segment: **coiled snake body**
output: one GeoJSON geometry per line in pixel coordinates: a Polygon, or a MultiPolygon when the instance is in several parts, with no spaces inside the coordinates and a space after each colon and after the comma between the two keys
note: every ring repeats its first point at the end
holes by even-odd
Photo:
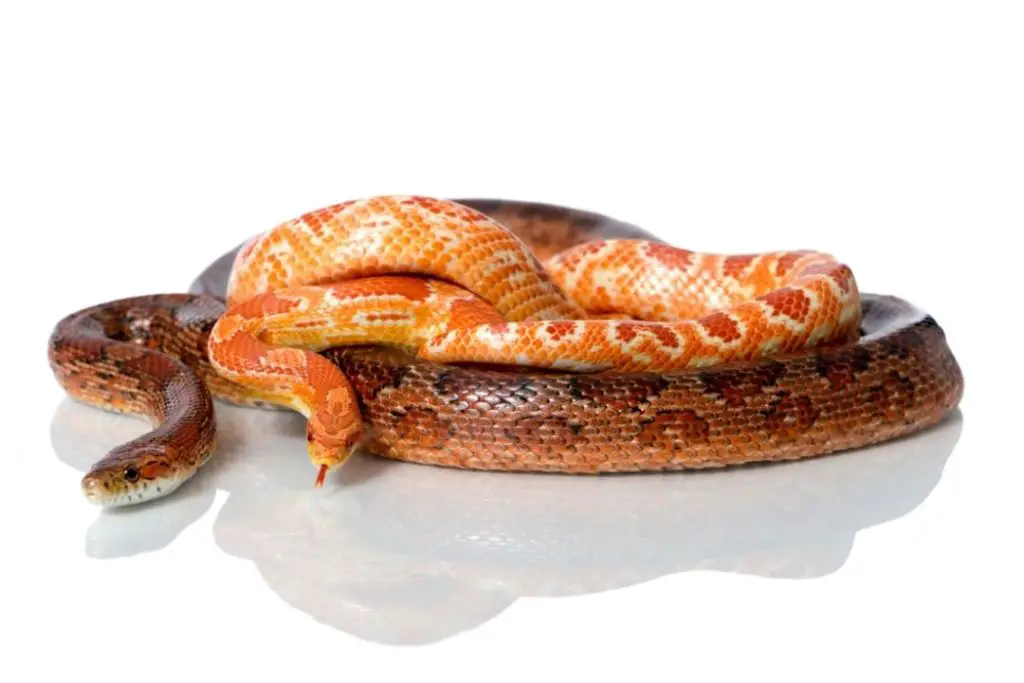
{"type": "Polygon", "coordinates": [[[263,233],[213,263],[187,293],[132,297],[73,312],[56,325],[48,345],[51,367],[67,394],[93,405],[149,417],[155,430],[104,455],[82,481],[88,499],[107,505],[126,505],[165,495],[189,478],[213,453],[217,439],[212,400],[293,408],[308,417],[309,457],[318,469],[317,484],[358,445],[386,458],[462,468],[579,473],[682,470],[797,459],[854,449],[918,431],[939,421],[960,402],[963,376],[936,320],[899,298],[860,293],[850,269],[827,254],[805,251],[729,256],[694,253],[671,247],[638,228],[600,215],[540,204],[398,196],[351,201],[309,213],[263,233]]]}

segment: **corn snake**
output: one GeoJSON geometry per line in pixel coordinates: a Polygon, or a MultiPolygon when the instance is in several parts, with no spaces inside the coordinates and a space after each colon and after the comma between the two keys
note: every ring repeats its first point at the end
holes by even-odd
{"type": "Polygon", "coordinates": [[[377,455],[412,462],[481,469],[591,473],[691,469],[803,458],[849,450],[918,431],[938,421],[958,404],[964,387],[961,372],[936,321],[899,298],[860,294],[849,268],[824,253],[801,251],[754,255],[695,254],[666,245],[638,228],[601,216],[552,206],[509,202],[396,197],[347,202],[309,213],[256,236],[211,265],[187,293],[133,298],[81,310],[58,323],[50,342],[51,365],[68,394],[103,407],[150,415],[157,430],[106,455],[82,481],[88,498],[108,505],[128,504],[168,494],[208,460],[215,444],[212,397],[244,405],[284,405],[308,416],[310,457],[318,470],[317,483],[358,444],[377,455]],[[641,256],[654,265],[660,284],[638,278],[628,264],[641,256]],[[735,357],[726,364],[716,354],[731,341],[735,357]],[[555,353],[538,353],[554,341],[562,344],[555,353]],[[349,325],[324,324],[348,315],[349,325]],[[88,327],[93,340],[79,341],[88,327]]]}

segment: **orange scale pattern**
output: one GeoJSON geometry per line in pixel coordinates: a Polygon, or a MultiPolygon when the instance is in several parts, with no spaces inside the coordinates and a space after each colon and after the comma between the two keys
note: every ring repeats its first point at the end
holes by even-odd
{"type": "Polygon", "coordinates": [[[483,364],[578,371],[667,372],[749,359],[853,339],[859,329],[860,301],[852,271],[828,254],[808,250],[739,255],[700,253],[637,239],[592,241],[551,256],[543,263],[518,237],[492,218],[455,202],[402,194],[349,201],[314,211],[282,224],[247,243],[234,262],[227,289],[228,308],[210,333],[209,361],[221,376],[309,417],[309,453],[322,478],[328,469],[342,464],[361,437],[362,426],[353,388],[338,368],[317,353],[332,347],[373,344],[402,348],[432,362],[483,364]]]}
{"type": "Polygon", "coordinates": [[[382,196],[341,203],[290,220],[257,237],[245,255],[241,253],[234,263],[226,292],[229,306],[261,294],[300,285],[321,284],[357,277],[403,273],[435,276],[457,283],[492,303],[507,319],[553,319],[584,316],[583,310],[562,293],[524,242],[488,216],[455,203],[415,196],[382,196]],[[497,254],[510,254],[501,270],[488,271],[496,265],[486,257],[497,254]]]}

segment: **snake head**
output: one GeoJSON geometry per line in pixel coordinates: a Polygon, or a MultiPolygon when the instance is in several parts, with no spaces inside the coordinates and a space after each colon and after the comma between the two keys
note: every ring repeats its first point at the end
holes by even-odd
{"type": "Polygon", "coordinates": [[[137,504],[165,496],[175,490],[187,479],[191,472],[182,472],[180,466],[174,466],[178,459],[174,447],[156,443],[130,443],[114,449],[92,467],[82,479],[81,486],[85,497],[92,503],[107,507],[118,507],[137,504]]]}

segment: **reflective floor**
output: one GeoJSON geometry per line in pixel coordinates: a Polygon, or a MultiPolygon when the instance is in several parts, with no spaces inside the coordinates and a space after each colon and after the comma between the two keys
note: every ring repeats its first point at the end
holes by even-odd
{"type": "MultiPolygon", "coordinates": [[[[97,559],[159,551],[212,509],[219,489],[228,493],[213,525],[217,545],[227,554],[253,562],[269,587],[280,598],[320,622],[371,641],[396,644],[434,643],[489,621],[522,596],[563,596],[608,590],[696,569],[793,579],[821,577],[843,566],[859,530],[901,517],[923,502],[938,482],[962,430],[960,414],[920,436],[852,453],[801,462],[715,472],[591,477],[465,472],[356,456],[320,490],[313,489],[314,470],[306,458],[304,420],[298,414],[217,405],[222,445],[212,463],[173,496],[142,507],[100,512],[88,533],[86,552],[97,559]]],[[[111,446],[145,432],[146,424],[64,400],[52,420],[51,439],[58,458],[82,472],[111,446]]]]}

